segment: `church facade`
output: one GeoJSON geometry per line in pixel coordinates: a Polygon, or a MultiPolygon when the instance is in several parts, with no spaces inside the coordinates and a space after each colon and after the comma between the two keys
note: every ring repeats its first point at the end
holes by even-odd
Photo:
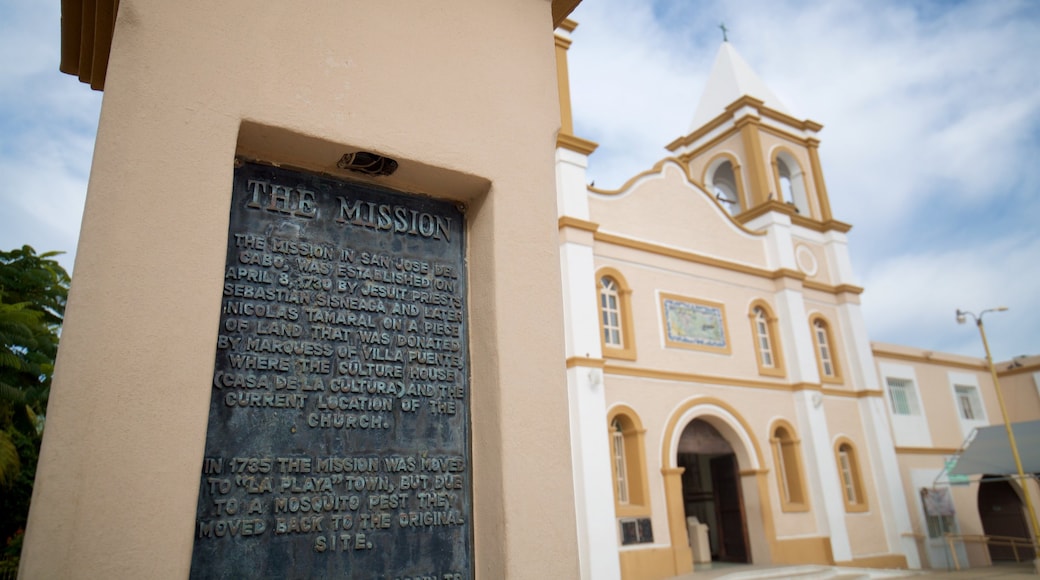
{"type": "MultiPolygon", "coordinates": [[[[810,563],[885,568],[947,567],[949,551],[922,510],[920,489],[934,485],[972,427],[1001,421],[985,361],[870,343],[847,245],[848,224],[833,216],[818,152],[820,123],[793,117],[728,42],[722,44],[689,131],[668,145],[669,155],[613,191],[587,185],[585,168],[597,145],[574,135],[567,95],[566,52],[575,23],[556,29],[563,118],[557,153],[558,218],[564,298],[572,450],[583,578],[665,578],[720,561],[783,564],[810,563]],[[956,420],[959,389],[971,387],[978,412],[969,419],[956,420]],[[919,388],[911,408],[905,396],[907,385],[919,388]]],[[[960,514],[971,511],[957,531],[983,534],[975,504],[978,482],[953,494],[960,514]]],[[[959,546],[960,565],[989,564],[985,545],[959,546]]],[[[1031,402],[1040,418],[1040,403],[1033,388],[1031,402]]]]}

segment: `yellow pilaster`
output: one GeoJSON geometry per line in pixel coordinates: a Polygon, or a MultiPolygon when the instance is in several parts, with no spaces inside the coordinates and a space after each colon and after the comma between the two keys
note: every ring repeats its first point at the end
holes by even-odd
{"type": "MultiPolygon", "coordinates": [[[[567,53],[572,42],[568,36],[579,25],[571,19],[565,19],[558,27],[555,37],[555,54],[557,73],[557,82],[560,113],[560,130],[557,136],[557,147],[562,147],[586,156],[591,154],[598,147],[596,143],[574,136],[573,118],[569,85],[569,73],[567,53]]],[[[574,0],[559,0],[565,3],[574,0]]]]}
{"type": "Polygon", "coordinates": [[[763,153],[759,134],[760,130],[760,121],[753,117],[743,117],[736,122],[736,126],[739,128],[745,153],[745,159],[750,180],[750,207],[753,208],[766,202],[770,191],[770,182],[763,157],[763,153]]]}
{"type": "MultiPolygon", "coordinates": [[[[567,52],[571,44],[569,39],[557,34],[555,38],[555,51],[561,119],[561,134],[573,136],[573,122],[569,84],[569,74],[567,52]]],[[[560,24],[560,28],[569,33],[577,27],[577,23],[569,19],[560,24]]]]}
{"type": "Polygon", "coordinates": [[[670,540],[676,576],[693,571],[693,561],[692,550],[689,545],[684,506],[682,496],[682,485],[681,476],[686,469],[681,467],[671,468],[665,468],[661,469],[664,481],[670,540]]]}
{"type": "Polygon", "coordinates": [[[768,471],[764,469],[755,472],[755,478],[758,490],[763,530],[770,552],[768,555],[756,555],[755,560],[759,562],[772,562],[773,554],[777,553],[776,531],[775,526],[769,493],[768,481],[767,477],[768,471]]]}
{"type": "Polygon", "coordinates": [[[806,141],[806,144],[809,156],[814,186],[821,214],[821,221],[827,222],[833,219],[828,196],[818,152],[819,140],[811,138],[806,141]]]}

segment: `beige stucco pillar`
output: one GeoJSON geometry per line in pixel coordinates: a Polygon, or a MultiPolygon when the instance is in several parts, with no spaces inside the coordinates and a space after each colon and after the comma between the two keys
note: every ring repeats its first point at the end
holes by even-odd
{"type": "Polygon", "coordinates": [[[371,150],[399,161],[398,172],[376,183],[390,188],[463,201],[467,207],[475,555],[478,578],[572,578],[578,574],[569,441],[553,165],[555,139],[560,123],[550,2],[447,0],[430,3],[333,2],[259,5],[241,0],[207,4],[122,0],[119,8],[80,242],[23,555],[22,578],[185,578],[189,568],[222,293],[233,165],[236,154],[352,179],[335,165],[346,151],[371,150]]]}

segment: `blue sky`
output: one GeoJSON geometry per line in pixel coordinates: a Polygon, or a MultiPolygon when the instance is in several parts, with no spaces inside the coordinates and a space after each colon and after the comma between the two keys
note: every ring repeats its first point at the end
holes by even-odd
{"type": "Polygon", "coordinates": [[[972,325],[957,326],[954,311],[1009,306],[1009,312],[986,314],[986,328],[996,360],[1040,351],[1040,122],[1040,2],[991,0],[953,2],[733,0],[659,0],[652,2],[585,0],[571,17],[579,22],[569,54],[576,133],[601,145],[590,159],[589,177],[599,187],[614,188],[668,154],[663,146],[687,131],[723,36],[718,24],[725,22],[730,42],[794,115],[823,123],[820,152],[835,218],[855,225],[849,236],[854,271],[865,289],[862,306],[872,340],[977,356],[983,354],[978,332],[972,325]]]}
{"type": "Polygon", "coordinates": [[[41,252],[55,250],[68,252],[62,259],[67,269],[71,269],[83,207],[102,95],[75,79],[58,71],[60,48],[60,2],[49,0],[7,0],[0,4],[0,180],[0,248],[7,250],[27,243],[41,252]]]}
{"type": "MultiPolygon", "coordinates": [[[[864,312],[872,339],[978,356],[982,348],[975,328],[955,324],[953,311],[1007,305],[1011,311],[986,315],[986,327],[997,359],[1040,352],[1040,67],[1040,1],[966,0],[961,2],[733,0],[585,0],[572,17],[580,23],[569,55],[577,135],[601,143],[590,161],[590,177],[601,187],[616,187],[667,154],[663,146],[687,130],[721,39],[720,22],[726,22],[731,43],[794,115],[823,123],[821,156],[835,217],[855,225],[849,236],[854,268],[863,287],[864,312]]],[[[66,267],[72,268],[102,95],[59,71],[59,0],[8,0],[0,8],[0,249],[29,244],[40,250],[63,250],[66,267]]]]}

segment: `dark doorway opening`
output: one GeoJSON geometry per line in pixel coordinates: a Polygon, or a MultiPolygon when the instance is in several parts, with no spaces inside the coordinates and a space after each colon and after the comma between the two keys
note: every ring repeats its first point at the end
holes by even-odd
{"type": "Polygon", "coordinates": [[[696,517],[700,523],[707,524],[712,561],[747,563],[751,561],[737,459],[730,445],[714,427],[702,420],[693,420],[684,430],[680,438],[676,464],[685,470],[682,476],[683,501],[686,517],[696,517]]]}
{"type": "Polygon", "coordinates": [[[1028,546],[1031,537],[1025,514],[1023,501],[1011,483],[1001,476],[985,475],[981,481],[978,493],[978,508],[985,535],[1016,538],[1022,539],[1027,546],[1017,548],[1018,558],[1016,559],[1015,550],[1011,545],[990,542],[989,549],[991,561],[1025,561],[1034,559],[1034,550],[1028,546]]]}

